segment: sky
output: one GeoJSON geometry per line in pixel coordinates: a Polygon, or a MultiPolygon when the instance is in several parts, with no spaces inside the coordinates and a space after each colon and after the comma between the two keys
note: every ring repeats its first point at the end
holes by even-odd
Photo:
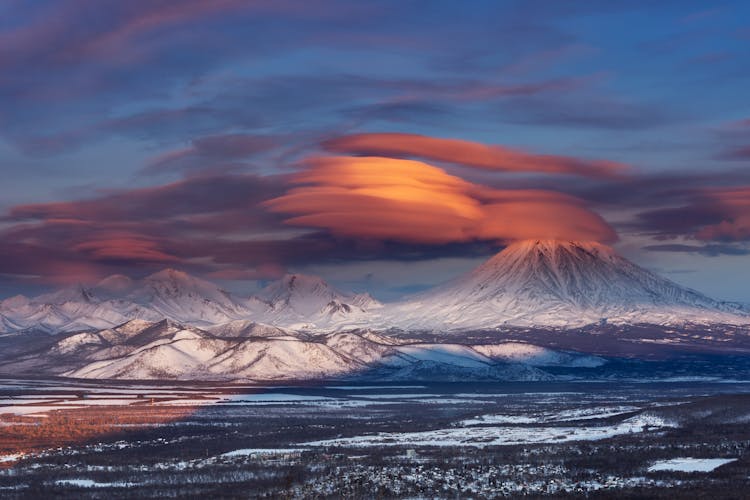
{"type": "Polygon", "coordinates": [[[626,257],[677,282],[721,299],[750,302],[750,29],[750,4],[742,1],[449,1],[129,0],[5,0],[0,11],[0,297],[97,280],[115,273],[138,278],[170,266],[215,281],[235,292],[252,291],[289,271],[320,275],[339,287],[391,300],[442,282],[470,269],[515,240],[531,238],[594,240],[612,245],[626,257]]]}

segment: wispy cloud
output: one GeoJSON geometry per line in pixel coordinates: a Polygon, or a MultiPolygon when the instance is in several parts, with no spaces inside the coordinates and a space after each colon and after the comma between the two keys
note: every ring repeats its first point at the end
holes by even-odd
{"type": "Polygon", "coordinates": [[[471,141],[431,137],[417,134],[395,133],[368,133],[344,136],[328,140],[323,145],[325,149],[335,152],[376,156],[403,157],[415,157],[496,171],[515,172],[540,172],[550,174],[570,174],[595,177],[621,177],[629,170],[628,166],[617,162],[601,160],[590,160],[554,155],[529,153],[521,150],[497,145],[486,145],[471,141]]]}

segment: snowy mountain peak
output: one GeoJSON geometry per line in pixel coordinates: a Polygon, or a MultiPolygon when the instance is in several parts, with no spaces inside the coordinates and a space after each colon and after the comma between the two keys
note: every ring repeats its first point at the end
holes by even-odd
{"type": "Polygon", "coordinates": [[[19,294],[0,301],[0,309],[14,309],[23,307],[27,306],[31,302],[29,298],[23,295],[19,294]]]}
{"type": "Polygon", "coordinates": [[[562,240],[523,240],[510,245],[489,260],[474,272],[479,273],[487,272],[496,268],[506,268],[514,266],[534,267],[545,266],[551,268],[563,268],[568,265],[584,266],[597,262],[615,262],[621,258],[611,247],[595,242],[568,241],[562,240]]]}
{"type": "Polygon", "coordinates": [[[143,279],[143,287],[159,296],[176,297],[184,296],[201,297],[213,300],[223,301],[228,294],[213,283],[196,277],[182,271],[168,268],[148,276],[143,279]]]}
{"type": "Polygon", "coordinates": [[[44,294],[34,298],[32,302],[50,304],[63,304],[69,302],[93,302],[95,299],[95,295],[93,291],[82,284],[75,284],[53,292],[44,294]]]}
{"type": "Polygon", "coordinates": [[[288,274],[278,280],[271,283],[248,301],[248,306],[258,312],[254,316],[258,321],[279,326],[292,326],[306,329],[324,327],[333,328],[334,325],[348,325],[353,322],[358,324],[368,318],[369,311],[383,306],[367,294],[356,294],[343,292],[332,286],[320,277],[301,274],[288,274]]]}
{"type": "Polygon", "coordinates": [[[717,321],[736,322],[743,313],[738,308],[717,301],[658,276],[618,255],[613,249],[600,243],[556,240],[528,240],[512,244],[473,271],[433,290],[426,292],[397,308],[397,314],[404,317],[408,326],[439,323],[453,327],[496,327],[500,325],[533,326],[558,326],[567,327],[609,321],[628,323],[649,322],[660,324],[689,321],[717,321]]]}
{"type": "Polygon", "coordinates": [[[320,277],[296,273],[294,274],[287,274],[277,281],[271,284],[267,289],[277,291],[280,295],[297,294],[326,294],[333,293],[334,289],[324,280],[320,277]]]}
{"type": "Polygon", "coordinates": [[[130,289],[134,286],[134,281],[128,277],[120,274],[116,274],[107,277],[98,282],[95,287],[96,290],[100,290],[112,293],[121,293],[130,289]]]}
{"type": "Polygon", "coordinates": [[[296,313],[307,316],[318,313],[332,301],[346,302],[347,296],[334,288],[321,278],[302,274],[288,274],[278,280],[271,283],[258,293],[257,297],[270,304],[274,310],[290,308],[296,313]]]}
{"type": "Polygon", "coordinates": [[[199,280],[199,279],[188,274],[188,273],[171,268],[167,268],[147,276],[143,281],[150,282],[167,282],[187,284],[192,284],[199,280]]]}
{"type": "Polygon", "coordinates": [[[606,245],[593,241],[582,241],[551,239],[533,239],[531,240],[523,240],[515,242],[509,245],[497,255],[512,253],[522,255],[528,255],[535,252],[539,255],[544,255],[552,257],[561,253],[568,253],[582,255],[586,254],[601,257],[616,256],[614,249],[606,245]]]}

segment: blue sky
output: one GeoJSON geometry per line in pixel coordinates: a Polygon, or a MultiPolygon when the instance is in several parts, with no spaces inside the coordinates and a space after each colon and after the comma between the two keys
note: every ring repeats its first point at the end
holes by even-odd
{"type": "Polygon", "coordinates": [[[750,302],[746,284],[750,278],[750,110],[746,90],[750,76],[750,8],[746,2],[532,1],[517,2],[143,1],[5,1],[0,8],[0,208],[0,294],[31,293],[55,285],[94,281],[113,272],[141,276],[170,265],[213,279],[234,290],[248,290],[287,271],[317,272],[335,283],[387,299],[448,279],[522,236],[606,239],[630,258],[677,281],[720,298],[750,302]],[[421,193],[393,196],[416,179],[429,187],[451,185],[426,203],[421,193]],[[393,168],[397,178],[384,183],[376,172],[393,168]],[[358,159],[364,155],[383,159],[365,168],[358,159]],[[360,184],[342,184],[339,177],[356,175],[360,184]],[[325,191],[325,200],[310,196],[325,191]]]}

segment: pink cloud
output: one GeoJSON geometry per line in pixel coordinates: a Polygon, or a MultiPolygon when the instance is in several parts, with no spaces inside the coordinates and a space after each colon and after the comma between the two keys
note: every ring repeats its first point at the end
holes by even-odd
{"type": "Polygon", "coordinates": [[[326,141],[323,146],[329,151],[341,153],[396,157],[415,157],[490,170],[510,172],[537,172],[607,178],[621,177],[627,173],[628,166],[616,162],[604,160],[587,160],[563,156],[530,153],[520,150],[502,146],[486,145],[472,141],[438,138],[415,134],[395,133],[368,133],[344,136],[326,141]]]}

